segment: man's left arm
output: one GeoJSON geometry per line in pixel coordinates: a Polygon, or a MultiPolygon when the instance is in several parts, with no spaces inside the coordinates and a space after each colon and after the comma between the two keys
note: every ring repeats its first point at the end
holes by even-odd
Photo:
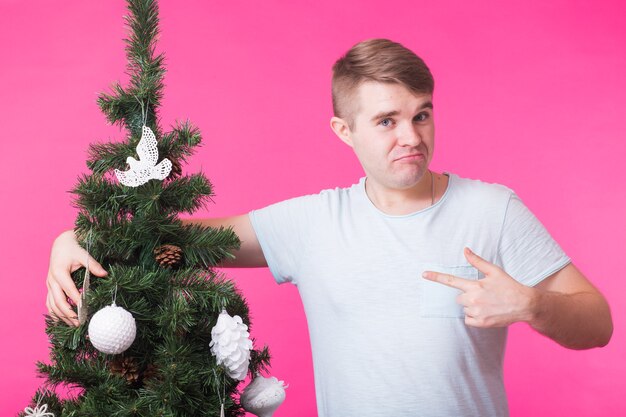
{"type": "Polygon", "coordinates": [[[609,341],[612,335],[613,329],[611,314],[607,301],[603,296],[584,276],[574,265],[571,263],[532,288],[533,294],[529,308],[531,312],[528,323],[536,330],[564,346],[573,349],[585,349],[605,346],[609,341]]]}
{"type": "Polygon", "coordinates": [[[467,248],[464,252],[468,262],[484,274],[485,278],[475,281],[431,271],[425,272],[424,278],[461,290],[462,294],[456,299],[464,308],[466,325],[478,327],[504,327],[516,322],[527,322],[531,327],[565,347],[572,349],[586,349],[605,346],[610,340],[613,330],[612,318],[608,304],[603,296],[584,276],[575,266],[571,263],[533,287],[525,286],[514,279],[499,267],[483,259],[467,248]]]}

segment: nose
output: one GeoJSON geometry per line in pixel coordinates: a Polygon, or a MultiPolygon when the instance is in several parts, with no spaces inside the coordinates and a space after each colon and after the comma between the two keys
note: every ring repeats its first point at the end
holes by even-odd
{"type": "Polygon", "coordinates": [[[419,145],[422,141],[421,135],[417,126],[412,123],[406,123],[403,127],[399,132],[398,140],[398,144],[402,146],[415,146],[419,145]]]}

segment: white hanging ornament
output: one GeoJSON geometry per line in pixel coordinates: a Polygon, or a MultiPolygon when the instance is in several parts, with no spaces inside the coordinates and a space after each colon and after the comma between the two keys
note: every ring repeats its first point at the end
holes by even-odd
{"type": "Polygon", "coordinates": [[[250,360],[250,351],[252,348],[252,342],[249,338],[248,326],[244,323],[240,316],[236,315],[232,317],[224,309],[220,314],[216,324],[212,329],[211,333],[212,339],[209,345],[211,349],[212,354],[216,356],[218,365],[223,365],[227,373],[230,377],[238,380],[242,380],[246,377],[250,360]]]}
{"type": "Polygon", "coordinates": [[[134,340],[136,335],[136,325],[135,320],[131,313],[114,303],[103,308],[93,315],[89,324],[88,330],[89,338],[94,347],[100,351],[107,354],[118,354],[123,352],[130,347],[134,340]]]}
{"type": "Polygon", "coordinates": [[[26,417],[55,417],[53,413],[47,411],[48,404],[45,404],[41,406],[37,405],[34,409],[30,407],[26,407],[24,410],[25,414],[26,417]]]}
{"type": "Polygon", "coordinates": [[[258,373],[252,381],[243,391],[240,398],[243,409],[260,417],[271,417],[278,407],[282,404],[286,397],[285,389],[289,385],[285,385],[283,381],[279,381],[276,377],[265,378],[258,373]]]}
{"type": "Polygon", "coordinates": [[[156,137],[150,128],[144,125],[142,129],[142,136],[137,146],[136,151],[139,157],[139,161],[129,156],[126,161],[131,168],[126,171],[121,171],[115,168],[115,173],[119,181],[124,185],[132,187],[136,187],[146,183],[151,179],[163,180],[168,176],[172,168],[172,164],[170,160],[165,158],[157,165],[158,155],[158,151],[156,137]]]}

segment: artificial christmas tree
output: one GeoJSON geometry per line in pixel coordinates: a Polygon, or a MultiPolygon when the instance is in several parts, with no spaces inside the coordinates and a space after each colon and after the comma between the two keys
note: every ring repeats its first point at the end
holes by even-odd
{"type": "MultiPolygon", "coordinates": [[[[81,245],[109,271],[106,277],[91,281],[83,269],[71,274],[78,287],[83,289],[81,326],[72,327],[48,317],[46,330],[51,342],[51,362],[38,364],[39,372],[48,379],[45,386],[35,394],[33,405],[55,416],[182,416],[218,416],[222,408],[226,415],[238,416],[244,413],[237,399],[238,385],[248,372],[252,376],[269,365],[268,349],[254,350],[252,341],[238,340],[237,345],[247,357],[238,361],[238,374],[220,364],[211,352],[212,332],[222,311],[239,318],[243,327],[251,325],[247,305],[232,283],[212,269],[240,245],[232,229],[216,229],[181,223],[178,213],[192,213],[204,206],[212,194],[212,185],[202,173],[183,175],[182,165],[201,141],[200,132],[188,122],[178,124],[168,133],[159,126],[157,113],[162,97],[164,68],[162,54],[156,54],[155,45],[158,32],[158,8],[155,0],[128,0],[130,33],[126,48],[130,80],[127,88],[115,83],[112,94],[101,94],[97,102],[109,121],[126,129],[129,135],[126,142],[91,144],[87,164],[91,174],[81,176],[73,191],[78,209],[75,231],[81,245]],[[59,385],[69,392],[61,397],[54,392],[59,385]],[[128,314],[122,312],[108,313],[122,307],[128,314]],[[105,317],[95,322],[93,317],[105,317]]],[[[247,331],[240,331],[237,337],[247,337],[247,331]]]]}

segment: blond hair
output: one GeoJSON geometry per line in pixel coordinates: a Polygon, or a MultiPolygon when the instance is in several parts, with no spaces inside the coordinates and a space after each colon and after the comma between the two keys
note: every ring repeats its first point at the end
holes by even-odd
{"type": "Polygon", "coordinates": [[[430,71],[422,59],[413,52],[400,44],[386,39],[371,39],[356,44],[334,64],[332,82],[332,99],[334,115],[347,121],[352,130],[354,126],[354,121],[357,111],[357,92],[360,85],[367,81],[373,81],[385,83],[396,83],[404,86],[415,94],[434,93],[434,80],[430,71]]]}

